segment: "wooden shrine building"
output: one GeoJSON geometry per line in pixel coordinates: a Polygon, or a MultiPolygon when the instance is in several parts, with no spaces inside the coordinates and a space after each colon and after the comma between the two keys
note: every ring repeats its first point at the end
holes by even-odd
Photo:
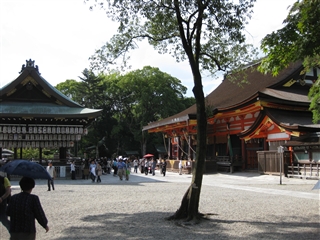
{"type": "Polygon", "coordinates": [[[74,146],[74,143],[80,140],[82,136],[87,133],[87,128],[93,120],[101,114],[101,110],[97,109],[88,109],[71,100],[56,89],[43,78],[39,71],[38,66],[34,65],[34,61],[30,59],[23,65],[19,76],[12,82],[1,88],[0,93],[0,154],[3,148],[14,149],[15,154],[14,158],[23,158],[21,150],[19,156],[17,156],[17,149],[28,148],[38,148],[40,151],[40,161],[42,158],[42,149],[59,149],[59,159],[66,159],[66,149],[74,146]]]}
{"type": "MultiPolygon", "coordinates": [[[[210,166],[210,161],[214,161],[222,166],[228,166],[232,163],[235,167],[248,170],[258,170],[258,151],[277,151],[277,147],[294,138],[316,132],[320,132],[320,125],[312,123],[312,114],[309,108],[308,92],[320,73],[320,69],[313,69],[305,74],[301,74],[303,67],[300,61],[292,64],[276,76],[262,74],[257,69],[259,63],[247,67],[241,74],[226,76],[220,85],[206,97],[206,101],[208,112],[206,167],[210,166]],[[246,78],[248,82],[241,87],[229,80],[234,79],[240,80],[246,78]]],[[[176,160],[194,160],[196,152],[196,104],[189,108],[171,117],[144,126],[143,130],[150,132],[161,132],[167,138],[168,158],[176,160]]],[[[316,156],[320,154],[320,150],[314,150],[319,152],[316,156]]],[[[320,161],[319,157],[315,161],[320,161]]]]}

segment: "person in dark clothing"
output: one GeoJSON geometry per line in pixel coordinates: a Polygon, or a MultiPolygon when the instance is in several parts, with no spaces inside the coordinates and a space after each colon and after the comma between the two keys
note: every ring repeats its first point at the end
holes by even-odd
{"type": "Polygon", "coordinates": [[[76,171],[75,166],[75,162],[72,162],[70,166],[71,170],[71,179],[74,180],[76,179],[75,175],[76,171]]]}
{"type": "Polygon", "coordinates": [[[154,158],[152,161],[152,167],[151,165],[152,169],[152,174],[154,177],[155,173],[155,170],[157,162],[156,158],[155,160],[154,158]]]}
{"type": "MultiPolygon", "coordinates": [[[[11,193],[11,185],[9,179],[6,177],[0,176],[0,221],[5,228],[9,231],[10,227],[10,222],[6,214],[7,202],[10,197],[11,193]]],[[[0,235],[1,237],[1,233],[0,235]]]]}
{"type": "Polygon", "coordinates": [[[19,184],[22,191],[21,193],[13,195],[11,198],[6,212],[9,217],[10,215],[10,240],[32,240],[36,239],[36,235],[35,218],[38,222],[48,233],[49,230],[48,221],[40,203],[39,197],[31,193],[35,185],[35,182],[32,178],[24,177],[20,180],[19,184]]]}
{"type": "Polygon", "coordinates": [[[166,160],[163,160],[161,168],[163,169],[161,169],[163,176],[165,176],[166,172],[166,168],[167,164],[166,160]]]}

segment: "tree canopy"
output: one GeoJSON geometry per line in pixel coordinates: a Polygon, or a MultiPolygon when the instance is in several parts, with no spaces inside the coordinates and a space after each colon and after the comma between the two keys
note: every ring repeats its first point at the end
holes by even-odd
{"type": "MultiPolygon", "coordinates": [[[[284,22],[284,27],[267,35],[262,41],[261,48],[267,55],[262,61],[260,68],[260,71],[265,73],[270,72],[274,75],[276,75],[291,63],[300,60],[302,61],[305,68],[304,72],[306,72],[310,69],[320,67],[320,0],[297,0],[291,7],[288,15],[284,22]]],[[[320,110],[319,106],[320,96],[320,84],[318,80],[312,87],[309,93],[311,100],[310,109],[314,112],[313,119],[315,123],[320,120],[320,110]]]]}
{"type": "Polygon", "coordinates": [[[197,221],[201,215],[198,210],[206,151],[207,127],[207,120],[205,100],[202,83],[202,74],[204,70],[214,74],[218,71],[231,72],[252,61],[254,55],[250,45],[246,44],[245,40],[244,27],[250,15],[255,0],[243,0],[239,1],[225,0],[214,1],[210,0],[160,0],[156,1],[134,0],[98,0],[93,2],[93,7],[102,7],[109,17],[119,24],[118,31],[114,36],[91,57],[92,67],[96,69],[112,68],[120,58],[125,67],[129,58],[129,51],[139,47],[138,42],[145,39],[161,54],[169,53],[178,61],[186,60],[189,62],[194,82],[193,92],[196,100],[197,112],[197,140],[196,159],[192,177],[192,182],[184,196],[180,207],[170,219],[179,219],[184,218],[197,221]]]}
{"type": "Polygon", "coordinates": [[[139,150],[144,147],[152,151],[152,145],[163,140],[153,136],[146,135],[142,137],[141,127],[150,122],[156,121],[177,113],[194,104],[194,98],[187,98],[183,96],[186,92],[186,87],[181,84],[181,81],[166,73],[162,72],[157,68],[147,66],[141,69],[122,74],[118,72],[113,72],[109,74],[102,74],[96,75],[87,69],[83,70],[83,76],[79,77],[81,81],[69,80],[58,84],[56,88],[75,101],[86,107],[103,110],[101,117],[92,123],[88,136],[84,137],[83,148],[91,147],[94,145],[99,145],[100,156],[123,155],[125,150],[139,150]],[[103,144],[99,144],[103,140],[103,144]]]}

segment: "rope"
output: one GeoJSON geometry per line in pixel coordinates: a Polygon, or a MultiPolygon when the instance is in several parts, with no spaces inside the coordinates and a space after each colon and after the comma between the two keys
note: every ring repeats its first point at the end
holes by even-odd
{"type": "Polygon", "coordinates": [[[192,141],[188,141],[188,139],[184,131],[183,132],[184,136],[189,147],[191,149],[193,153],[196,153],[193,148],[192,149],[190,142],[192,141]]]}
{"type": "Polygon", "coordinates": [[[188,153],[187,153],[180,147],[179,142],[178,140],[177,144],[179,148],[182,152],[188,156],[188,153]]]}
{"type": "Polygon", "coordinates": [[[165,140],[164,133],[162,134],[163,136],[163,140],[165,148],[165,149],[168,155],[168,153],[167,146],[165,140]]]}

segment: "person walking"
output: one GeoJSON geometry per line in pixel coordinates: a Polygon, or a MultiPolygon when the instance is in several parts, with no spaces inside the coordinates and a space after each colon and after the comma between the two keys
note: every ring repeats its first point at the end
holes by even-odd
{"type": "Polygon", "coordinates": [[[126,168],[125,172],[125,176],[127,181],[129,180],[129,178],[131,171],[131,163],[129,159],[126,159],[125,164],[126,165],[125,170],[126,168]]]}
{"type": "Polygon", "coordinates": [[[26,177],[22,177],[19,183],[22,192],[14,195],[11,198],[6,212],[9,217],[10,215],[10,240],[36,240],[36,235],[35,218],[41,226],[48,232],[49,231],[48,222],[46,216],[42,207],[38,196],[31,193],[35,185],[34,179],[26,177]]]}
{"type": "Polygon", "coordinates": [[[152,166],[151,164],[152,170],[152,174],[154,177],[155,173],[155,170],[157,162],[157,160],[155,159],[152,160],[152,166]]]}
{"type": "Polygon", "coordinates": [[[139,164],[137,158],[135,158],[133,162],[134,169],[134,173],[137,173],[138,166],[139,164]]]}
{"type": "Polygon", "coordinates": [[[162,166],[161,165],[162,169],[161,168],[163,176],[167,175],[166,174],[166,169],[167,163],[165,159],[163,159],[162,166]]]}
{"type": "Polygon", "coordinates": [[[94,160],[92,160],[90,165],[89,168],[90,173],[90,177],[93,183],[94,181],[95,183],[96,175],[96,165],[94,160]]]}
{"type": "Polygon", "coordinates": [[[83,159],[81,165],[81,166],[82,179],[85,179],[85,172],[84,171],[86,163],[85,165],[85,159],[83,159]]]}
{"type": "Polygon", "coordinates": [[[106,164],[107,168],[107,174],[110,174],[111,172],[111,161],[109,158],[107,161],[107,166],[106,164]]]}
{"type": "Polygon", "coordinates": [[[51,191],[51,187],[52,185],[52,190],[55,190],[54,185],[54,178],[56,177],[56,173],[55,168],[52,163],[51,160],[48,164],[47,168],[46,169],[49,174],[51,178],[52,179],[48,179],[48,191],[51,191]]]}
{"type": "Polygon", "coordinates": [[[179,166],[178,164],[179,170],[179,175],[182,175],[182,160],[179,160],[179,166]]]}
{"type": "Polygon", "coordinates": [[[10,222],[7,217],[6,212],[8,200],[10,198],[11,190],[11,184],[8,178],[6,177],[0,176],[0,221],[2,224],[8,231],[9,233],[10,226],[10,222]]]}
{"type": "Polygon", "coordinates": [[[119,160],[115,159],[113,161],[113,167],[114,171],[113,176],[115,176],[116,177],[118,173],[118,161],[119,160]]]}
{"type": "Polygon", "coordinates": [[[102,167],[99,163],[98,161],[96,168],[97,179],[97,183],[100,183],[101,182],[101,178],[100,178],[102,174],[102,167]]]}
{"type": "Polygon", "coordinates": [[[149,163],[147,159],[145,159],[144,162],[144,169],[145,175],[148,175],[148,171],[149,163]]]}
{"type": "Polygon", "coordinates": [[[118,170],[118,175],[120,180],[123,180],[123,176],[125,176],[125,173],[126,167],[125,163],[124,163],[122,158],[119,158],[119,161],[117,166],[118,170]]]}
{"type": "Polygon", "coordinates": [[[70,163],[72,164],[70,165],[71,169],[71,179],[73,180],[77,179],[75,177],[75,170],[76,172],[75,166],[75,162],[74,161],[70,163]]]}

